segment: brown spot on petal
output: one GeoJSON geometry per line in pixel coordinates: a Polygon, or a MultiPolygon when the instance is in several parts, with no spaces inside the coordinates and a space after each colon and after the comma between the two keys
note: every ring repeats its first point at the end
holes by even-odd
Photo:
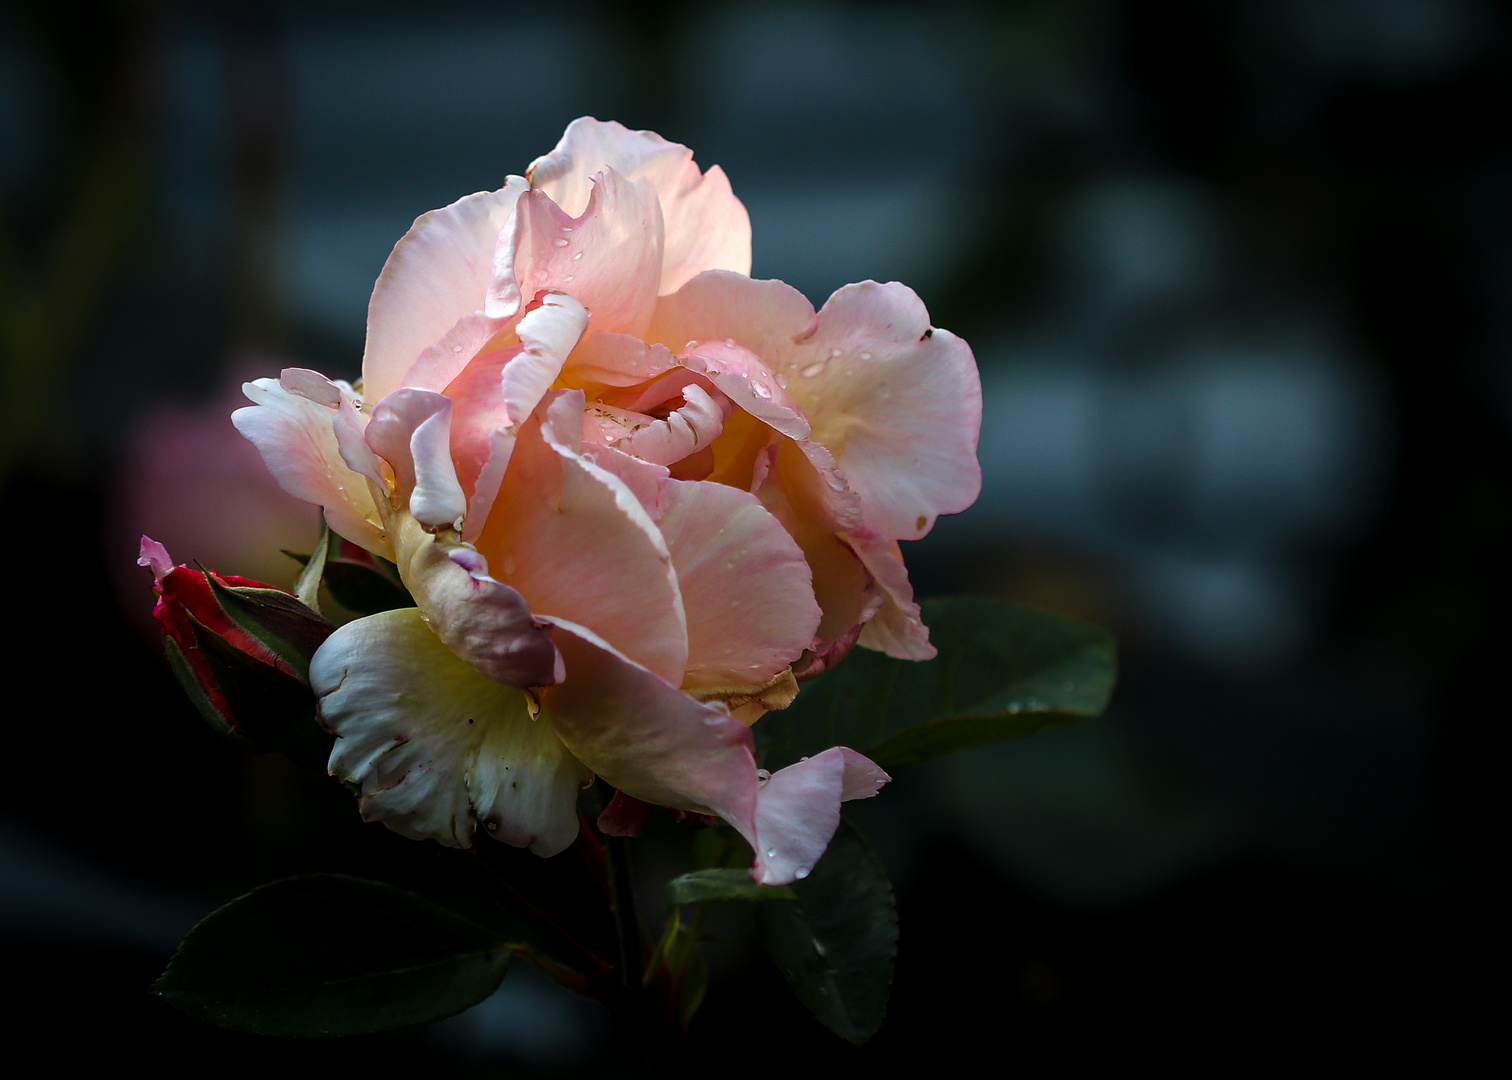
{"type": "Polygon", "coordinates": [[[927,516],[923,515],[919,515],[916,521],[916,530],[922,530],[927,526],[928,522],[927,516]]]}

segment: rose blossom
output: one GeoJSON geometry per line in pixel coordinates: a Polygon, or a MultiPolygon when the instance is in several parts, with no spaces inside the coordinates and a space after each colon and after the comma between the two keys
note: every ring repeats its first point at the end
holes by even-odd
{"type": "Polygon", "coordinates": [[[575,791],[597,774],[629,798],[724,818],[754,845],[753,880],[780,885],[805,876],[829,843],[844,799],[870,797],[889,779],[872,761],[838,746],[768,777],[756,769],[748,723],[792,701],[797,682],[834,664],[856,643],[906,659],[932,656],[896,541],[924,536],[938,514],[962,511],[977,497],[980,388],[971,350],[949,332],[931,329],[922,302],[904,285],[867,282],[839,289],[820,312],[782,282],[751,280],[748,216],[717,166],[701,173],[686,147],[584,117],[525,176],[422,216],[392,252],[373,291],[359,388],[299,368],[245,386],[254,404],[233,417],[289,493],[322,506],[333,531],[396,563],[419,608],[386,612],[344,625],[316,653],[309,672],[323,723],[337,736],[330,772],[361,786],[363,814],[407,835],[467,847],[480,820],[494,837],[551,856],[576,837],[575,791]]]}

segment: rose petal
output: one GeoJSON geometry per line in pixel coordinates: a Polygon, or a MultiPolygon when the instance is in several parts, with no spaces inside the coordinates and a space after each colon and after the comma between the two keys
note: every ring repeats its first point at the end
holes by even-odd
{"type": "Polygon", "coordinates": [[[796,513],[790,502],[790,494],[775,476],[770,476],[756,488],[756,494],[766,508],[795,540],[812,572],[812,587],[823,616],[808,647],[815,653],[824,653],[874,615],[883,599],[856,553],[814,516],[796,513]]]}
{"type": "Polygon", "coordinates": [[[451,432],[451,451],[459,479],[468,500],[463,539],[474,540],[483,527],[504,476],[519,426],[528,418],[558,375],[587,323],[587,313],[577,300],[562,293],[543,294],[540,304],[523,316],[516,329],[520,344],[479,355],[444,390],[456,405],[451,432]]]}
{"type": "Polygon", "coordinates": [[[764,360],[770,366],[813,332],[817,316],[811,303],[799,291],[779,280],[754,280],[741,274],[714,270],[693,277],[677,292],[659,298],[646,340],[663,343],[677,353],[683,351],[687,342],[731,339],[764,360]]]}
{"type": "Polygon", "coordinates": [[[323,724],[337,737],[328,766],[332,774],[362,787],[362,815],[413,839],[429,838],[451,847],[469,847],[479,819],[496,838],[547,857],[566,849],[577,836],[576,794],[592,775],[565,749],[546,718],[532,719],[524,692],[486,679],[458,657],[425,625],[418,610],[408,607],[346,623],[311,658],[310,677],[323,724]]]}
{"type": "Polygon", "coordinates": [[[438,392],[403,387],[376,404],[364,436],[370,448],[388,463],[396,475],[396,490],[407,508],[423,525],[448,526],[466,514],[468,500],[457,477],[450,450],[451,400],[438,392]]]}
{"type": "MultiPolygon", "coordinates": [[[[390,255],[378,279],[369,305],[367,339],[362,368],[364,393],[373,402],[381,399],[400,386],[403,378],[425,350],[437,343],[464,319],[483,310],[491,279],[496,243],[527,183],[518,177],[511,177],[499,191],[473,194],[418,218],[390,255]]],[[[448,346],[446,354],[472,356],[458,340],[455,352],[448,346]]],[[[472,326],[469,341],[487,328],[472,326]]]]}
{"type": "Polygon", "coordinates": [[[858,643],[899,659],[931,660],[938,652],[929,642],[927,629],[922,622],[918,604],[913,601],[913,593],[898,543],[865,528],[846,533],[846,539],[876,581],[885,602],[860,632],[858,643]]]}
{"type": "Polygon", "coordinates": [[[678,360],[685,367],[708,378],[717,388],[743,409],[777,431],[793,439],[807,438],[810,434],[810,426],[796,402],[773,372],[754,352],[730,339],[714,341],[690,341],[678,360]]]}
{"type": "Polygon", "coordinates": [[[527,424],[517,440],[496,504],[509,510],[490,514],[476,545],[496,575],[518,589],[542,618],[560,618],[589,627],[622,652],[676,684],[681,682],[688,647],[682,602],[670,556],[662,536],[632,491],[618,478],[579,452],[584,403],[580,391],[561,391],[549,396],[544,416],[527,424]]]}
{"type": "Polygon", "coordinates": [[[516,232],[513,262],[503,271],[512,275],[522,295],[530,298],[542,289],[571,293],[589,310],[593,329],[643,336],[653,311],[662,253],[662,222],[655,192],[647,182],[627,179],[610,168],[594,176],[595,185],[586,209],[576,218],[562,209],[543,191],[530,191],[521,196],[516,208],[516,232]]]}
{"type": "Polygon", "coordinates": [[[689,653],[683,687],[690,689],[733,688],[767,683],[797,658],[811,643],[822,614],[813,594],[811,571],[798,545],[754,495],[715,483],[664,481],[666,511],[658,522],[678,575],[688,627],[689,653]]]}
{"type": "Polygon", "coordinates": [[[649,345],[639,338],[624,334],[600,332],[595,331],[584,336],[568,360],[567,372],[576,385],[592,383],[618,387],[635,385],[652,379],[675,367],[677,363],[669,349],[661,345],[649,345]]]}
{"type": "Polygon", "coordinates": [[[392,522],[400,574],[433,632],[454,652],[491,680],[522,688],[553,684],[563,677],[560,659],[552,646],[543,621],[535,618],[521,593],[489,576],[487,560],[469,545],[455,541],[455,534],[430,535],[412,515],[400,514],[392,522]]]}
{"type": "Polygon", "coordinates": [[[238,431],[256,446],[280,487],[295,497],[322,507],[332,530],[376,554],[391,558],[393,553],[366,478],[348,466],[341,452],[333,424],[336,414],[328,407],[289,392],[273,379],[261,379],[243,385],[243,391],[255,407],[236,409],[231,418],[238,431]]]}
{"type": "Polygon", "coordinates": [[[658,292],[675,292],[689,279],[704,270],[720,269],[748,275],[751,261],[751,235],[748,214],[732,192],[727,178],[718,165],[701,174],[690,150],[648,131],[630,131],[620,124],[583,117],[571,123],[555,150],[534,162],[527,172],[533,186],[544,191],[570,213],[580,213],[590,198],[590,178],[606,166],[629,178],[646,178],[656,191],[665,224],[665,249],[658,292]]]}
{"type": "Polygon", "coordinates": [[[582,762],[630,798],[698,813],[715,813],[750,841],[757,854],[750,876],[759,883],[788,884],[807,873],[818,860],[837,826],[841,799],[868,796],[887,780],[886,774],[859,754],[838,747],[781,771],[762,787],[758,782],[748,729],[717,707],[701,704],[622,655],[584,628],[560,623],[552,634],[565,659],[570,678],[560,685],[541,691],[542,717],[550,717],[560,738],[582,762]]]}
{"type": "Polygon", "coordinates": [[[775,772],[759,791],[755,819],[756,861],[749,875],[757,884],[785,884],[807,877],[822,856],[840,821],[840,802],[873,797],[891,778],[870,760],[849,748],[835,747],[775,772]]]}
{"type": "Polygon", "coordinates": [[[810,418],[815,439],[830,449],[862,503],[866,527],[895,539],[916,539],[928,532],[937,514],[961,512],[974,502],[981,488],[976,452],[981,416],[981,388],[970,347],[950,332],[930,328],[926,308],[913,291],[898,283],[865,282],[838,289],[819,313],[817,331],[804,342],[769,362],[788,376],[793,394],[810,418]],[[823,372],[809,379],[802,373],[821,363],[823,372]]]}

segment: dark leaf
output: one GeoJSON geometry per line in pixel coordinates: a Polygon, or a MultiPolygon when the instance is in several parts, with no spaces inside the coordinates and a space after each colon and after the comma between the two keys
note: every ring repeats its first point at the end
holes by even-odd
{"type": "Polygon", "coordinates": [[[836,745],[850,746],[887,769],[1001,739],[1026,735],[1073,720],[1099,715],[1106,706],[1115,678],[1115,644],[1110,634],[1100,628],[1037,610],[983,598],[960,598],[923,604],[923,616],[939,655],[926,662],[900,661],[859,647],[834,669],[803,685],[797,700],[785,711],[768,713],[753,729],[765,768],[774,770],[836,745]]]}
{"type": "Polygon", "coordinates": [[[181,1011],[224,1027],[269,1035],[310,1036],[367,1033],[438,1020],[463,1011],[495,991],[518,944],[496,927],[482,927],[414,894],[384,884],[341,875],[312,875],[273,882],[237,899],[208,916],[190,932],[152,990],[181,1011]]]}
{"type": "Polygon", "coordinates": [[[793,885],[797,901],[762,904],[755,910],[764,946],[806,1007],[830,1030],[853,1043],[863,1043],[877,1031],[885,1014],[896,952],[898,929],[892,890],[882,865],[858,831],[843,819],[824,856],[807,879],[793,885]]]}

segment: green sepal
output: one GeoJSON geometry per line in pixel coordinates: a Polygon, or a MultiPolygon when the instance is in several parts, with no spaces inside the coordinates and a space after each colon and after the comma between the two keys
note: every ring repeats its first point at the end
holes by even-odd
{"type": "Polygon", "coordinates": [[[885,1014],[897,948],[898,926],[892,890],[883,867],[857,829],[844,819],[812,874],[792,887],[797,896],[796,901],[762,904],[755,910],[763,944],[801,1001],[820,1022],[848,1041],[862,1044],[878,1030],[885,1014]]]}
{"type": "Polygon", "coordinates": [[[220,583],[213,574],[205,573],[213,597],[231,621],[285,663],[300,680],[307,683],[310,657],[335,629],[334,625],[293,596],[278,589],[249,587],[228,587],[220,583]]]}
{"type": "Polygon", "coordinates": [[[747,870],[736,868],[722,868],[692,871],[673,879],[667,884],[667,901],[670,906],[718,900],[725,901],[759,902],[774,900],[794,900],[798,897],[791,887],[760,885],[751,882],[747,870]]]}
{"type": "Polygon", "coordinates": [[[922,615],[939,655],[926,662],[902,661],[859,647],[834,669],[803,685],[790,708],[765,715],[752,729],[764,767],[775,770],[836,745],[853,748],[888,769],[998,740],[1023,736],[1078,719],[1099,715],[1106,707],[1115,679],[1115,643],[1106,630],[1031,608],[983,598],[964,598],[924,603],[922,615]]]}
{"type": "Polygon", "coordinates": [[[179,643],[172,636],[164,635],[163,639],[166,659],[180,686],[201,715],[216,732],[243,747],[250,749],[255,748],[249,739],[236,729],[233,718],[225,716],[212,700],[198,677],[179,643]]]}
{"type": "Polygon", "coordinates": [[[295,589],[306,603],[317,597],[322,584],[341,607],[358,616],[375,614],[385,611],[416,606],[413,598],[403,584],[393,563],[363,550],[360,560],[342,556],[343,538],[326,527],[320,545],[313,556],[287,551],[283,552],[304,565],[295,589]]]}
{"type": "MultiPolygon", "coordinates": [[[[248,654],[220,634],[199,622],[190,612],[197,646],[231,711],[229,732],[244,746],[255,751],[281,751],[300,765],[324,773],[333,740],[317,723],[315,698],[309,686],[281,669],[248,654]]],[[[200,694],[209,699],[202,688],[200,694]]]]}
{"type": "Polygon", "coordinates": [[[319,1036],[369,1033],[434,1021],[459,1013],[491,994],[503,979],[511,957],[523,947],[497,929],[460,916],[416,894],[377,882],[332,873],[277,880],[236,899],[208,916],[191,930],[151,991],[181,1011],[226,1028],[268,1035],[319,1036]]]}

